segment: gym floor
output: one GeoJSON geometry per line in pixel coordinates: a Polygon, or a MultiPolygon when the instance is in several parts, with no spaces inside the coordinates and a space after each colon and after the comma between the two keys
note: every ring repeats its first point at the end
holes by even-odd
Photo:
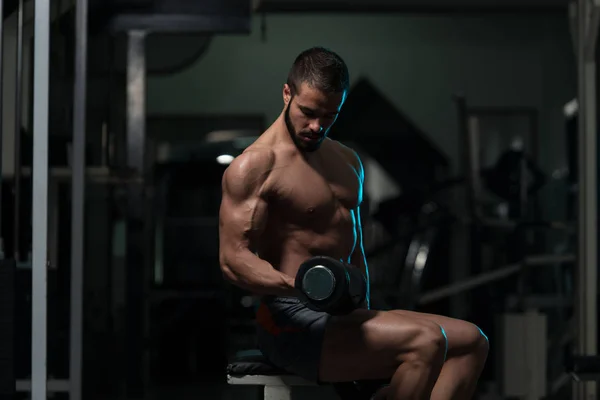
{"type": "MultiPolygon", "coordinates": [[[[183,385],[178,387],[168,387],[153,389],[146,398],[146,400],[171,400],[175,399],[180,400],[263,400],[262,394],[258,388],[243,386],[239,386],[212,384],[201,384],[194,386],[183,385]]],[[[294,387],[292,394],[293,400],[338,400],[339,398],[335,393],[331,387],[294,387]]],[[[503,398],[497,394],[491,393],[480,394],[475,397],[479,400],[499,400],[503,398]]],[[[487,384],[483,383],[481,384],[487,388],[487,384]]]]}
{"type": "MultiPolygon", "coordinates": [[[[258,388],[241,386],[221,385],[205,385],[157,388],[152,390],[146,398],[148,400],[218,400],[262,400],[263,398],[258,388]]],[[[298,387],[293,389],[293,400],[337,400],[338,398],[333,390],[329,387],[298,387]]]]}

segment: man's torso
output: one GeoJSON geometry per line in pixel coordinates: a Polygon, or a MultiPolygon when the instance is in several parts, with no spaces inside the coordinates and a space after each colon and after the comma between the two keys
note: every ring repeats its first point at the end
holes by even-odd
{"type": "Polygon", "coordinates": [[[295,276],[300,264],[312,256],[325,255],[348,262],[356,243],[356,228],[353,214],[360,202],[361,189],[360,177],[352,160],[349,149],[343,148],[341,144],[327,140],[318,152],[306,158],[287,147],[274,147],[275,164],[267,180],[263,194],[267,200],[268,208],[268,218],[264,232],[258,243],[257,251],[260,257],[271,263],[274,267],[291,276],[295,276]]]}

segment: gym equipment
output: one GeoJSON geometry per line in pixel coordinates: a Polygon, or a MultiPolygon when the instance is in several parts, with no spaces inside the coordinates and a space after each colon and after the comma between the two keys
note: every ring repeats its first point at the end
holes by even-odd
{"type": "Polygon", "coordinates": [[[15,277],[16,263],[12,260],[0,260],[0,399],[11,399],[15,398],[15,351],[14,347],[15,337],[15,322],[16,318],[15,313],[15,277]]]}
{"type": "Polygon", "coordinates": [[[553,265],[554,263],[573,262],[576,260],[575,255],[556,255],[551,254],[547,255],[527,256],[521,262],[505,266],[496,270],[478,275],[457,283],[442,287],[420,295],[418,302],[420,304],[428,304],[463,292],[493,282],[503,279],[516,274],[528,267],[553,265]]]}
{"type": "MultiPolygon", "coordinates": [[[[598,354],[598,329],[597,325],[598,315],[598,252],[597,248],[598,236],[597,221],[598,213],[597,134],[597,107],[596,46],[598,34],[598,22],[600,18],[600,7],[596,4],[583,0],[578,0],[576,11],[572,15],[577,29],[574,29],[577,54],[578,78],[578,99],[579,103],[578,120],[578,209],[577,213],[578,229],[578,256],[576,274],[576,283],[575,328],[576,333],[574,353],[583,356],[594,356],[598,354]]],[[[597,398],[598,388],[594,381],[575,386],[573,396],[574,400],[597,398]]]]}
{"type": "Polygon", "coordinates": [[[271,364],[262,354],[259,350],[247,350],[238,352],[232,361],[227,367],[227,382],[231,385],[237,385],[256,386],[260,387],[262,394],[261,398],[265,400],[292,400],[292,387],[299,386],[315,386],[316,384],[289,373],[271,364]]]}
{"type": "Polygon", "coordinates": [[[448,239],[449,234],[444,228],[453,222],[453,218],[447,210],[435,202],[431,201],[424,204],[418,212],[417,223],[405,255],[401,278],[399,284],[399,303],[395,306],[404,309],[415,309],[419,294],[423,287],[424,281],[435,284],[448,278],[445,269],[440,267],[439,262],[446,263],[447,258],[442,255],[437,257],[438,263],[436,267],[435,256],[444,251],[443,246],[448,239]]]}
{"type": "MultiPolygon", "coordinates": [[[[48,172],[48,137],[50,5],[46,2],[35,0],[33,87],[33,166],[31,170],[33,195],[32,238],[32,367],[31,382],[17,381],[17,390],[31,390],[31,397],[36,400],[46,398],[47,390],[69,390],[69,397],[76,400],[81,398],[81,352],[83,277],[83,248],[85,173],[90,171],[85,162],[86,59],[88,34],[87,21],[88,0],[76,0],[74,105],[73,112],[73,164],[63,170],[65,178],[73,177],[72,253],[70,363],[70,377],[56,386],[48,379],[47,360],[47,305],[48,239],[52,234],[48,234],[48,179],[55,174],[48,172]]],[[[128,116],[126,150],[128,166],[133,167],[128,173],[134,183],[128,197],[131,211],[128,215],[127,244],[128,264],[134,272],[128,275],[127,300],[128,321],[138,325],[129,338],[132,344],[128,361],[130,374],[127,378],[129,395],[139,395],[146,369],[143,364],[144,339],[143,332],[146,321],[139,323],[137,319],[145,318],[146,285],[148,281],[140,273],[148,263],[144,253],[137,251],[148,247],[144,227],[144,207],[148,202],[143,197],[142,185],[137,183],[143,179],[145,171],[140,166],[145,155],[145,76],[146,72],[145,47],[145,35],[163,31],[177,32],[185,31],[211,33],[248,33],[250,25],[250,2],[240,2],[237,9],[232,2],[213,1],[212,5],[223,12],[216,16],[206,12],[207,2],[197,5],[195,14],[185,12],[184,2],[164,4],[168,11],[162,16],[159,8],[138,16],[135,11],[124,13],[130,2],[113,2],[95,1],[96,6],[108,12],[89,13],[89,22],[96,30],[110,28],[116,31],[127,31],[128,48],[127,89],[127,110],[128,116]]],[[[22,33],[20,29],[17,50],[17,108],[20,104],[21,86],[22,33]]],[[[27,170],[21,170],[20,151],[16,151],[15,160],[17,167],[15,174],[18,183],[21,173],[26,174],[27,170]]],[[[17,141],[20,137],[20,116],[22,109],[18,107],[15,126],[17,141]]],[[[14,246],[16,257],[26,255],[17,242],[14,246]]],[[[23,20],[22,10],[19,10],[19,26],[23,20]]],[[[17,196],[16,204],[24,207],[17,196]]],[[[145,2],[152,7],[156,2],[145,2]]],[[[15,238],[21,237],[17,230],[15,238]]]]}
{"type": "Polygon", "coordinates": [[[15,89],[15,113],[14,115],[15,119],[14,130],[15,128],[14,147],[14,217],[13,234],[13,257],[17,262],[21,261],[20,232],[21,223],[20,218],[21,214],[20,210],[22,198],[22,191],[21,186],[22,182],[21,157],[22,153],[21,148],[22,101],[23,79],[23,42],[24,20],[24,0],[19,0],[17,12],[17,39],[15,89]]]}
{"type": "MultiPolygon", "coordinates": [[[[88,0],[79,0],[76,4],[75,67],[73,117],[72,194],[71,239],[71,299],[83,298],[83,278],[85,218],[84,204],[85,200],[86,140],[86,132],[87,56],[88,9],[88,0]]],[[[70,303],[70,324],[69,373],[69,399],[74,400],[82,399],[82,357],[83,325],[83,301],[72,301],[70,303]]]]}
{"type": "Polygon", "coordinates": [[[566,369],[571,375],[576,382],[595,381],[600,380],[600,356],[575,356],[577,355],[569,357],[566,364],[566,369]]]}
{"type": "Polygon", "coordinates": [[[489,190],[498,196],[506,200],[512,205],[511,212],[517,211],[513,216],[518,218],[526,211],[518,209],[524,197],[522,196],[530,197],[537,192],[546,183],[546,177],[536,164],[523,150],[510,148],[501,154],[494,166],[481,172],[485,178],[483,182],[489,190]]]}
{"type": "MultiPolygon", "coordinates": [[[[262,354],[259,350],[253,349],[238,352],[227,367],[227,382],[231,385],[257,386],[261,388],[262,398],[266,400],[292,400],[292,387],[303,386],[317,386],[317,384],[294,375],[271,364],[262,354]]],[[[367,380],[352,382],[338,383],[331,385],[342,400],[370,400],[375,393],[383,386],[389,384],[389,380],[367,380]]]]}
{"type": "Polygon", "coordinates": [[[109,2],[102,0],[90,0],[90,14],[93,18],[93,28],[108,26],[112,31],[123,32],[139,30],[147,32],[192,33],[234,33],[249,34],[251,27],[251,2],[243,0],[206,0],[201,2],[194,0],[180,0],[175,2],[167,0],[142,0],[134,2],[127,0],[116,0],[109,2]]]}
{"type": "Polygon", "coordinates": [[[309,259],[301,264],[296,277],[295,286],[301,292],[300,299],[311,309],[336,315],[347,314],[364,304],[367,294],[367,285],[365,277],[359,269],[345,264],[332,258],[324,256],[317,256],[309,259]]]}
{"type": "Polygon", "coordinates": [[[547,367],[548,348],[547,335],[548,326],[546,315],[535,310],[531,310],[521,313],[504,313],[497,316],[498,330],[500,334],[494,350],[501,360],[499,369],[496,374],[496,379],[500,388],[502,396],[506,398],[525,399],[541,399],[546,398],[549,389],[547,367]]]}
{"type": "Polygon", "coordinates": [[[36,400],[45,399],[47,395],[47,292],[48,206],[48,138],[49,106],[49,70],[50,6],[48,1],[35,0],[34,58],[33,107],[33,161],[32,176],[33,186],[32,217],[32,360],[31,383],[31,397],[36,400]]]}
{"type": "MultiPolygon", "coordinates": [[[[578,117],[578,208],[577,212],[578,232],[578,252],[576,274],[576,301],[574,309],[576,335],[574,353],[583,356],[596,356],[598,352],[598,279],[598,252],[597,248],[598,234],[597,224],[598,204],[597,143],[597,59],[596,47],[600,17],[600,6],[585,0],[578,0],[570,9],[570,16],[573,28],[578,70],[578,92],[577,97],[579,102],[578,117]]],[[[573,399],[578,400],[597,398],[598,390],[596,382],[588,382],[574,386],[573,399]]]]}

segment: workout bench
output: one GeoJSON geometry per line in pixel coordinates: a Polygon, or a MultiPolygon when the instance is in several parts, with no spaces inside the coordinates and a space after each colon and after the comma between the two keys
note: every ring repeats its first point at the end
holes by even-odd
{"type": "Polygon", "coordinates": [[[264,400],[292,400],[291,390],[293,386],[316,386],[316,384],[308,381],[298,376],[289,373],[274,366],[263,356],[259,350],[249,350],[236,353],[234,360],[227,366],[227,378],[228,384],[235,385],[262,386],[264,400]]]}

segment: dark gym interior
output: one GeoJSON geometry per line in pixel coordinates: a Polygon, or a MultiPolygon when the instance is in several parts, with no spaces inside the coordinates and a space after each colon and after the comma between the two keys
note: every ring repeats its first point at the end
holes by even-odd
{"type": "MultiPolygon", "coordinates": [[[[347,62],[351,79],[348,97],[329,136],[357,151],[365,168],[364,202],[361,208],[364,245],[370,273],[373,306],[384,310],[405,309],[460,318],[475,323],[489,338],[490,352],[475,395],[477,399],[597,399],[595,385],[582,376],[600,377],[600,360],[596,356],[597,226],[595,39],[600,13],[590,0],[420,0],[54,0],[49,2],[47,181],[47,234],[43,237],[47,251],[46,360],[32,361],[32,344],[39,336],[31,310],[35,310],[36,230],[35,203],[36,183],[36,70],[36,0],[6,0],[2,3],[0,190],[0,399],[31,399],[32,366],[46,364],[49,399],[267,399],[260,385],[231,384],[229,366],[241,352],[256,350],[255,311],[258,297],[225,281],[219,265],[219,213],[223,172],[282,113],[281,91],[294,56],[310,46],[324,46],[338,52],[347,62]],[[80,334],[81,347],[73,347],[74,334],[80,334]],[[80,304],[80,319],[74,313],[73,304],[80,304]]],[[[336,399],[340,392],[329,385],[293,386],[293,399],[336,399]]]]}

